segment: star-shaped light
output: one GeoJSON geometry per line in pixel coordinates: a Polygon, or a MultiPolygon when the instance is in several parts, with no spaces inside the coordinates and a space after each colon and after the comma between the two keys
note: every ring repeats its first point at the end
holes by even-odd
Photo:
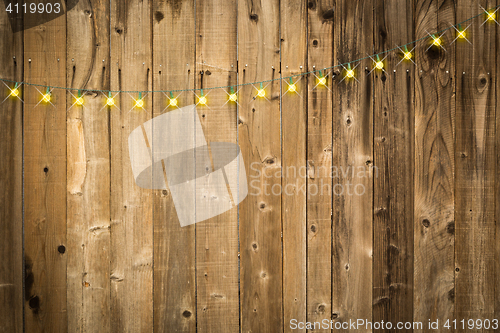
{"type": "Polygon", "coordinates": [[[200,96],[198,98],[198,104],[205,105],[207,104],[207,99],[205,95],[204,97],[204,93],[202,88],[200,96]]]}
{"type": "Polygon", "coordinates": [[[234,90],[233,87],[231,87],[229,96],[228,98],[230,102],[237,102],[237,95],[234,90]]]}
{"type": "Polygon", "coordinates": [[[106,105],[111,107],[115,105],[115,101],[111,94],[111,91],[110,93],[109,91],[108,96],[106,100],[106,105]]]}
{"type": "Polygon", "coordinates": [[[263,98],[264,98],[266,94],[265,91],[263,87],[263,83],[260,83],[260,88],[258,89],[257,96],[263,98]]]}

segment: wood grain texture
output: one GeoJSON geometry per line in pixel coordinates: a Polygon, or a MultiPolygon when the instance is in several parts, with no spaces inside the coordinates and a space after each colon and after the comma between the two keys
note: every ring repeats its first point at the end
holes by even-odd
{"type": "MultiPolygon", "coordinates": [[[[413,318],[413,192],[414,120],[414,78],[416,67],[412,61],[402,61],[404,53],[399,51],[381,55],[381,59],[387,57],[384,63],[384,71],[375,70],[374,91],[374,152],[373,227],[374,242],[373,273],[373,322],[380,322],[411,322],[413,318]]],[[[413,7],[411,2],[403,2],[395,0],[375,1],[374,42],[376,53],[390,49],[396,45],[403,45],[413,40],[413,7]]],[[[408,51],[413,50],[411,44],[408,51]]]]}
{"type": "MultiPolygon", "coordinates": [[[[497,27],[495,55],[496,53],[496,70],[495,74],[496,92],[496,99],[495,103],[496,107],[496,127],[495,129],[496,133],[495,137],[496,141],[495,145],[496,149],[496,179],[495,204],[496,208],[495,215],[495,223],[496,227],[495,232],[496,241],[495,252],[495,312],[496,314],[500,313],[500,237],[500,214],[500,206],[499,202],[500,198],[500,177],[498,173],[500,170],[500,152],[498,148],[500,147],[500,106],[498,105],[500,100],[500,81],[498,78],[500,74],[500,66],[498,65],[500,61],[500,34],[497,27]]],[[[497,0],[497,5],[500,5],[500,0],[497,0]]]]}
{"type": "MultiPolygon", "coordinates": [[[[454,45],[450,45],[455,35],[449,30],[441,37],[446,51],[437,46],[432,46],[430,37],[418,43],[416,50],[416,61],[420,69],[415,80],[415,163],[414,265],[414,320],[425,322],[453,318],[454,312],[454,153],[454,136],[455,80],[454,76],[455,64],[454,45]]],[[[454,7],[452,1],[447,0],[440,3],[436,1],[417,1],[415,10],[416,28],[416,39],[428,36],[427,32],[433,32],[449,27],[454,21],[454,7]]],[[[424,329],[419,331],[430,331],[424,324],[424,329]]]]}
{"type": "MultiPolygon", "coordinates": [[[[275,81],[267,85],[266,91],[269,101],[256,97],[258,86],[249,85],[240,87],[239,102],[238,137],[246,169],[249,194],[239,207],[240,253],[240,298],[241,332],[283,332],[282,291],[281,203],[281,193],[273,194],[271,188],[281,186],[280,100],[280,81],[275,81]]],[[[275,0],[259,2],[240,0],[238,4],[238,58],[239,84],[254,82],[262,78],[275,79],[280,78],[279,2],[275,0]],[[264,45],[264,47],[255,47],[255,45],[264,45]]]]}
{"type": "MultiPolygon", "coordinates": [[[[307,81],[303,79],[293,78],[299,93],[288,92],[289,83],[287,79],[281,81],[282,151],[282,158],[283,172],[281,188],[282,202],[283,246],[283,291],[284,331],[289,333],[291,318],[302,322],[306,320],[306,237],[306,211],[307,183],[306,175],[307,165],[307,100],[308,96],[307,81]]],[[[281,62],[282,78],[303,73],[307,67],[307,2],[298,0],[280,2],[281,62]]]]}
{"type": "MultiPolygon", "coordinates": [[[[346,72],[336,67],[336,87],[333,98],[333,141],[332,154],[334,171],[333,178],[333,205],[332,302],[332,309],[334,321],[347,322],[361,318],[372,320],[372,227],[373,147],[373,76],[368,76],[364,66],[371,66],[370,62],[363,62],[355,70],[356,79],[345,79],[340,83],[346,72]]],[[[372,52],[371,48],[373,37],[373,11],[372,2],[344,0],[336,3],[334,18],[335,64],[345,63],[353,59],[359,59],[372,52]]],[[[359,64],[353,63],[351,68],[359,64]]]]}
{"type": "MultiPolygon", "coordinates": [[[[319,76],[328,74],[332,70],[326,70],[321,73],[309,74],[307,81],[307,159],[308,174],[307,219],[307,320],[311,322],[319,322],[326,320],[331,321],[332,300],[331,263],[332,248],[332,181],[331,177],[332,165],[332,114],[333,110],[331,76],[328,77],[329,88],[319,84],[319,76]]],[[[334,0],[321,0],[319,1],[310,1],[308,5],[308,71],[313,71],[333,66],[333,34],[334,0]]],[[[313,332],[329,332],[329,329],[316,328],[313,332]]]]}
{"type": "MultiPolygon", "coordinates": [[[[236,332],[239,326],[238,263],[238,225],[237,206],[224,213],[196,225],[196,270],[197,292],[197,331],[202,332],[236,332]]],[[[220,0],[196,0],[196,81],[195,88],[213,87],[237,84],[237,3],[220,0]]],[[[198,105],[197,109],[207,143],[216,141],[237,143],[237,110],[234,104],[224,104],[227,100],[227,92],[221,89],[205,91],[208,102],[207,106],[198,105]]],[[[196,190],[200,195],[211,185],[197,179],[196,190]]],[[[236,151],[227,150],[227,154],[235,154],[236,151]]]]}
{"type": "MultiPolygon", "coordinates": [[[[24,177],[25,195],[24,199],[25,211],[25,229],[24,233],[25,257],[25,332],[66,332],[68,328],[66,305],[66,294],[67,286],[66,271],[67,253],[61,253],[59,247],[66,247],[66,143],[66,91],[58,89],[52,90],[51,103],[41,103],[42,94],[46,92],[45,87],[30,87],[26,90],[24,105],[24,156],[25,172],[24,177]]],[[[53,20],[24,31],[24,81],[35,84],[61,86],[66,86],[66,16],[64,15],[53,20]]]]}
{"type": "MultiPolygon", "coordinates": [[[[154,196],[154,332],[196,332],[196,324],[195,239],[195,225],[181,227],[176,212],[170,190],[155,190],[154,196]]],[[[154,1],[153,13],[153,86],[155,90],[182,89],[194,89],[195,71],[195,17],[194,12],[196,3],[192,0],[177,3],[173,2],[154,1]]],[[[168,107],[170,100],[164,94],[156,94],[154,101],[154,117],[177,108],[168,107]]],[[[194,95],[190,93],[175,93],[180,107],[186,106],[195,103],[194,95]]],[[[178,133],[182,135],[184,129],[178,128],[178,133]]]]}
{"type": "MultiPolygon", "coordinates": [[[[0,257],[2,261],[0,265],[0,324],[0,332],[9,332],[18,333],[23,331],[23,215],[22,198],[23,186],[22,182],[23,158],[22,132],[23,128],[23,104],[18,98],[10,97],[3,102],[0,108],[0,154],[4,157],[0,161],[0,182],[2,189],[0,196],[0,257]]],[[[2,12],[0,16],[0,73],[3,78],[9,78],[21,82],[23,78],[23,32],[13,33],[6,13],[2,12]]],[[[6,84],[10,87],[1,84],[0,93],[3,99],[10,94],[16,84],[6,84]]],[[[21,87],[22,91],[25,92],[25,87],[21,87]]]]}
{"type": "MultiPolygon", "coordinates": [[[[496,148],[495,109],[496,101],[495,90],[496,78],[493,74],[496,68],[495,37],[497,25],[491,21],[479,28],[480,23],[475,21],[466,32],[469,40],[474,43],[474,47],[460,39],[456,45],[456,98],[455,205],[455,316],[457,320],[495,318],[495,212],[496,148]]],[[[457,22],[481,13],[480,7],[489,8],[496,6],[495,1],[466,1],[460,0],[457,4],[457,22]]],[[[475,330],[480,332],[494,332],[490,329],[475,330]]],[[[456,332],[464,332],[468,329],[460,327],[456,332]]]]}
{"type": "MultiPolygon", "coordinates": [[[[10,90],[0,82],[0,122],[0,234],[0,332],[291,332],[291,319],[316,323],[332,319],[334,325],[360,319],[376,322],[423,322],[423,328],[407,331],[429,333],[428,320],[494,319],[500,312],[500,177],[500,139],[499,26],[492,22],[480,26],[486,18],[479,9],[497,6],[500,0],[301,0],[233,0],[80,1],[67,15],[13,35],[6,15],[0,13],[0,77],[41,85],[21,87],[23,103],[7,96],[10,90]],[[143,93],[145,109],[133,108],[140,91],[203,88],[209,105],[196,108],[207,142],[231,142],[240,145],[250,192],[240,206],[208,220],[181,228],[170,190],[140,189],[132,174],[128,141],[131,131],[154,117],[177,109],[167,107],[169,93],[143,93]],[[287,92],[289,77],[362,58],[352,80],[343,80],[346,73],[339,65],[328,78],[329,89],[316,87],[317,77],[310,73],[293,78],[299,94],[287,92]],[[390,52],[384,64],[387,72],[371,71],[374,65],[367,55],[384,51],[419,38],[414,54],[417,65],[401,61],[401,51],[390,52]],[[73,105],[78,91],[53,90],[51,104],[39,103],[47,85],[83,89],[84,107],[73,105]],[[472,45],[462,40],[454,42],[456,31],[450,26],[480,13],[479,17],[462,24],[472,45]],[[116,107],[104,107],[108,90],[134,90],[115,95],[116,107]],[[447,28],[441,39],[445,49],[430,46],[431,34],[447,28]],[[213,87],[235,85],[239,103],[227,103],[230,89],[213,87]],[[266,98],[256,97],[260,81],[265,81],[266,98]]],[[[199,101],[191,90],[178,95],[180,108],[199,101]]],[[[211,187],[210,176],[195,181],[198,196],[211,187]]],[[[313,325],[292,331],[330,331],[313,325]]],[[[176,134],[183,135],[186,128],[174,128],[176,134]]]]}
{"type": "MultiPolygon", "coordinates": [[[[153,191],[138,187],[135,183],[131,167],[128,143],[129,133],[152,117],[153,96],[143,94],[145,110],[133,108],[138,94],[119,93],[115,96],[116,106],[104,108],[102,112],[110,112],[111,152],[111,292],[111,332],[144,332],[153,331],[153,191]]],[[[116,91],[121,90],[141,90],[148,91],[152,90],[152,25],[151,9],[152,3],[139,0],[129,0],[121,2],[112,1],[110,10],[111,28],[111,89],[116,91]]]]}
{"type": "Polygon", "coordinates": [[[67,81],[70,88],[83,89],[84,106],[76,105],[77,89],[67,94],[67,197],[67,285],[68,332],[87,332],[99,327],[99,332],[110,332],[110,326],[110,174],[109,113],[102,110],[106,96],[92,89],[109,89],[110,79],[109,62],[109,1],[95,0],[89,2],[79,2],[77,6],[67,14],[67,81]]]}

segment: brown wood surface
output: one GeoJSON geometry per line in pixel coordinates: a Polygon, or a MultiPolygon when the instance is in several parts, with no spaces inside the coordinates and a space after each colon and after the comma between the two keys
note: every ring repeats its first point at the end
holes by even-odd
{"type": "MultiPolygon", "coordinates": [[[[196,310],[195,251],[195,225],[181,227],[176,214],[171,192],[167,190],[154,190],[154,206],[153,210],[154,230],[154,332],[196,332],[196,310]]],[[[195,21],[194,11],[195,7],[195,1],[185,1],[179,4],[160,1],[155,1],[153,9],[153,27],[154,31],[153,40],[153,87],[157,90],[180,89],[194,89],[195,71],[195,37],[194,33],[195,21]]],[[[154,117],[176,109],[175,107],[169,107],[169,99],[162,94],[158,94],[154,100],[154,117]]],[[[174,97],[178,97],[179,108],[195,103],[194,94],[190,93],[174,93],[174,97]]],[[[178,127],[177,133],[182,135],[183,129],[178,127]]]]}
{"type": "MultiPolygon", "coordinates": [[[[495,92],[496,80],[493,75],[496,68],[495,38],[496,24],[490,22],[481,26],[473,23],[467,31],[467,37],[475,43],[473,48],[465,41],[459,39],[456,48],[456,107],[455,192],[455,318],[459,320],[495,318],[495,235],[495,181],[496,177],[495,118],[496,97],[495,92]],[[469,59],[469,61],[458,61],[458,59],[469,59]]],[[[462,21],[473,15],[481,14],[480,4],[483,8],[492,8],[496,1],[457,1],[457,20],[462,21]]],[[[469,329],[460,327],[456,332],[465,332],[469,329]]],[[[494,332],[490,329],[474,330],[480,332],[494,332]]]]}
{"type": "MultiPolygon", "coordinates": [[[[356,79],[346,79],[340,82],[346,73],[337,67],[333,100],[333,168],[339,172],[333,175],[333,183],[332,276],[332,318],[339,322],[347,322],[361,318],[367,320],[372,320],[372,258],[373,254],[372,235],[372,228],[373,142],[373,88],[374,72],[368,77],[365,67],[371,69],[374,64],[370,61],[364,61],[355,70],[356,79]]],[[[372,52],[373,20],[373,11],[372,2],[346,0],[336,2],[334,18],[335,65],[364,57],[372,52]]],[[[353,63],[351,69],[359,63],[353,63]]]]}
{"type": "Polygon", "coordinates": [[[66,92],[57,88],[52,91],[51,103],[39,103],[46,92],[46,85],[66,86],[66,16],[63,15],[53,20],[24,31],[24,81],[42,85],[36,89],[32,86],[24,95],[24,188],[29,190],[24,193],[25,218],[24,223],[25,295],[25,332],[64,332],[68,330],[67,297],[66,293],[67,287],[66,269],[67,265],[66,236],[67,218],[66,205],[66,152],[67,148],[66,135],[66,92]]]}
{"type": "Polygon", "coordinates": [[[67,182],[67,298],[68,332],[88,332],[99,326],[100,332],[110,332],[110,278],[109,274],[110,252],[110,178],[109,113],[102,110],[106,96],[92,89],[109,89],[109,2],[95,0],[90,2],[81,2],[67,14],[67,82],[70,87],[80,89],[85,102],[83,106],[76,105],[77,89],[67,94],[67,182]]]}
{"type": "MultiPolygon", "coordinates": [[[[500,34],[497,27],[496,42],[496,61],[495,59],[496,70],[494,75],[496,86],[496,99],[495,103],[496,109],[496,123],[495,134],[496,160],[497,160],[495,173],[496,177],[495,181],[496,185],[495,196],[495,207],[496,205],[495,216],[496,225],[495,232],[495,284],[495,312],[496,314],[500,313],[500,241],[499,243],[500,235],[500,217],[500,206],[498,203],[500,199],[500,177],[498,173],[500,170],[500,152],[498,148],[500,145],[500,107],[498,103],[500,100],[500,80],[497,78],[500,73],[500,67],[498,64],[500,61],[500,34]]],[[[500,5],[500,0],[497,0],[497,5],[500,5]]]]}
{"type": "MultiPolygon", "coordinates": [[[[3,261],[0,265],[0,324],[0,332],[13,332],[17,333],[23,331],[23,209],[22,205],[23,177],[23,139],[23,105],[18,98],[10,97],[0,107],[0,153],[3,157],[0,161],[0,184],[2,184],[2,191],[0,195],[0,245],[0,257],[3,261]]],[[[13,33],[6,13],[1,13],[0,18],[0,72],[3,77],[7,77],[20,82],[23,81],[23,32],[13,33]]],[[[16,83],[7,83],[7,87],[1,83],[0,96],[9,96],[16,83]]],[[[24,92],[24,86],[18,89],[24,92]]]]}
{"type": "MultiPolygon", "coordinates": [[[[308,169],[307,224],[307,320],[314,322],[325,320],[331,320],[332,310],[332,285],[331,280],[332,264],[332,194],[331,190],[332,186],[331,172],[332,168],[332,115],[333,107],[332,100],[333,88],[330,74],[328,78],[328,88],[318,84],[319,73],[307,77],[307,165],[308,169]]],[[[334,1],[330,0],[313,1],[308,7],[308,71],[312,71],[331,67],[333,63],[333,35],[334,1]]],[[[313,332],[329,332],[330,329],[315,328],[313,332]]],[[[329,70],[323,71],[323,76],[333,71],[329,70]]],[[[302,87],[306,86],[304,81],[302,87]]]]}
{"type": "MultiPolygon", "coordinates": [[[[331,331],[315,325],[292,330],[291,320],[339,324],[355,320],[423,322],[423,327],[407,331],[430,332],[427,321],[498,319],[500,307],[499,182],[499,59],[500,27],[486,18],[479,6],[491,8],[500,4],[497,0],[327,0],[251,1],[196,0],[114,1],[81,1],[65,15],[14,34],[3,9],[0,15],[0,78],[37,84],[21,86],[23,102],[8,97],[0,106],[0,184],[3,190],[0,200],[0,332],[240,332],[331,331]],[[240,206],[196,225],[181,228],[170,190],[141,189],[133,179],[128,142],[130,132],[153,117],[169,112],[167,92],[144,93],[145,110],[133,108],[138,91],[204,88],[209,104],[197,109],[207,142],[222,141],[240,144],[250,193],[240,206]],[[367,76],[375,64],[366,56],[390,49],[419,38],[414,54],[417,65],[403,61],[399,51],[391,52],[385,62],[386,72],[376,71],[367,76]],[[289,85],[282,78],[336,65],[328,79],[329,89],[319,89],[313,72],[294,79],[300,95],[286,92],[289,85]],[[84,107],[73,105],[78,92],[53,89],[51,104],[38,104],[47,86],[83,89],[84,107]],[[342,80],[346,72],[338,64],[362,58],[354,80],[342,80]],[[449,26],[480,14],[463,25],[472,44],[460,40],[452,44],[457,32],[449,26]],[[430,35],[444,29],[443,49],[430,46],[430,35]],[[238,93],[238,103],[226,103],[230,89],[207,89],[233,85],[238,93]],[[108,90],[132,90],[115,94],[115,107],[104,107],[108,90]],[[265,81],[266,98],[256,97],[260,81],[265,81]]],[[[192,91],[183,91],[178,98],[180,107],[198,102],[192,91]]],[[[198,196],[208,187],[203,179],[196,180],[198,196]]],[[[2,102],[10,90],[1,84],[2,102]]],[[[23,24],[29,27],[34,16],[27,15],[23,24]]]]}
{"type": "MultiPolygon", "coordinates": [[[[282,207],[283,248],[283,310],[284,332],[291,331],[290,320],[306,321],[306,315],[306,211],[307,183],[306,175],[307,125],[307,101],[308,95],[306,78],[302,77],[301,81],[293,77],[298,93],[288,93],[289,79],[281,80],[282,158],[282,180],[281,185],[282,207]]],[[[305,1],[298,0],[280,1],[281,8],[280,12],[281,50],[281,64],[282,78],[300,74],[306,71],[307,65],[307,5],[305,1]]]]}
{"type": "MultiPolygon", "coordinates": [[[[241,332],[279,332],[283,331],[282,287],[281,196],[272,194],[271,189],[281,185],[281,164],[280,107],[279,98],[280,80],[269,83],[266,90],[268,100],[256,97],[258,86],[247,85],[239,88],[239,99],[238,138],[244,160],[248,183],[248,196],[239,206],[240,254],[240,300],[241,332]]],[[[280,79],[279,2],[275,0],[259,2],[240,0],[238,4],[238,76],[240,84],[255,82],[260,77],[280,79]],[[254,47],[261,43],[266,47],[254,47]]]]}
{"type": "MultiPolygon", "coordinates": [[[[116,95],[114,107],[105,107],[102,111],[110,114],[111,179],[111,243],[110,258],[111,300],[110,304],[111,332],[148,332],[153,331],[153,191],[141,188],[136,185],[133,177],[129,155],[128,138],[130,132],[152,117],[153,94],[143,95],[145,110],[134,108],[135,101],[138,97],[138,93],[121,93],[116,95]]],[[[152,90],[152,30],[151,3],[138,0],[129,0],[122,2],[111,2],[110,15],[111,29],[110,33],[111,49],[110,57],[111,75],[111,90],[124,91],[152,90]]]]}
{"type": "MultiPolygon", "coordinates": [[[[238,221],[237,206],[196,226],[196,272],[197,294],[197,331],[202,332],[233,332],[239,329],[239,299],[238,280],[239,276],[238,239],[238,221]]],[[[237,84],[237,24],[236,17],[237,9],[236,2],[229,2],[222,0],[202,0],[196,2],[196,48],[195,85],[197,89],[237,84]]],[[[208,106],[198,105],[197,110],[207,143],[215,141],[237,143],[237,110],[234,104],[227,103],[227,93],[222,90],[204,90],[208,102],[208,106]]],[[[203,179],[196,179],[196,195],[201,195],[210,184],[205,183],[203,179]]],[[[202,91],[196,91],[199,97],[202,91]]],[[[227,150],[228,155],[233,153],[227,150]]]]}
{"type": "MultiPolygon", "coordinates": [[[[419,69],[415,81],[415,154],[414,249],[414,320],[423,322],[452,319],[454,314],[454,227],[454,161],[455,77],[455,60],[454,45],[449,45],[456,35],[449,30],[441,37],[446,51],[437,46],[430,47],[431,40],[427,32],[447,28],[454,19],[454,4],[448,0],[440,4],[436,1],[417,1],[415,12],[415,39],[429,37],[418,43],[416,50],[416,61],[419,69]]],[[[424,325],[422,330],[417,331],[430,332],[428,325],[424,325]]]]}
{"type": "MultiPolygon", "coordinates": [[[[414,146],[414,75],[417,67],[410,61],[401,62],[403,55],[399,48],[396,52],[380,55],[381,60],[387,56],[384,62],[385,71],[375,71],[374,90],[374,114],[373,118],[374,136],[374,164],[376,168],[372,174],[374,183],[373,198],[373,321],[382,321],[394,323],[412,321],[413,317],[413,168],[414,146]]],[[[403,2],[395,0],[375,1],[375,14],[373,31],[375,52],[381,52],[392,48],[396,45],[403,45],[414,39],[413,32],[413,7],[411,2],[403,2]],[[400,20],[393,19],[401,14],[400,20]]],[[[408,45],[408,51],[412,50],[415,45],[408,45]]]]}

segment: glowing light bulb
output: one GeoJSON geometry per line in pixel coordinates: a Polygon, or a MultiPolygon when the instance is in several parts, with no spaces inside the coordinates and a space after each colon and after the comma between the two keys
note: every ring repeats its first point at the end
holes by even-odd
{"type": "Polygon", "coordinates": [[[45,94],[42,95],[42,97],[41,102],[45,103],[49,103],[51,100],[51,94],[50,89],[51,88],[47,87],[45,94]]]}
{"type": "Polygon", "coordinates": [[[202,105],[206,105],[207,104],[207,100],[205,96],[204,95],[203,90],[201,90],[201,94],[199,98],[198,103],[202,105]]]}
{"type": "Polygon", "coordinates": [[[375,69],[382,70],[383,70],[384,66],[384,64],[382,60],[381,62],[379,55],[376,55],[376,62],[374,59],[375,65],[375,69]]]}
{"type": "Polygon", "coordinates": [[[229,101],[233,102],[237,102],[237,95],[234,91],[234,89],[232,86],[230,92],[229,97],[229,101]]]}
{"type": "Polygon", "coordinates": [[[296,92],[297,91],[297,87],[295,83],[293,81],[291,77],[289,83],[288,87],[288,91],[292,93],[296,92]]]}
{"type": "Polygon", "coordinates": [[[263,89],[263,85],[261,82],[260,87],[260,88],[257,93],[257,96],[263,98],[265,97],[265,90],[263,89]]]}
{"type": "Polygon", "coordinates": [[[487,19],[491,21],[494,21],[495,19],[495,12],[488,12],[487,15],[488,15],[487,19]]]}
{"type": "Polygon", "coordinates": [[[465,31],[461,30],[463,31],[458,31],[458,38],[464,39],[466,38],[465,31]]]}
{"type": "Polygon", "coordinates": [[[404,59],[406,60],[410,60],[412,59],[412,55],[411,52],[407,51],[408,52],[404,52],[404,59]]]}
{"type": "Polygon", "coordinates": [[[75,103],[73,103],[79,106],[82,106],[84,104],[84,100],[81,93],[81,90],[78,90],[77,98],[76,96],[75,99],[75,103]]]}
{"type": "Polygon", "coordinates": [[[11,90],[10,96],[17,97],[18,97],[20,93],[18,88],[15,88],[11,90]]]}
{"type": "Polygon", "coordinates": [[[353,68],[352,70],[350,64],[348,64],[348,68],[346,70],[346,77],[349,78],[354,78],[355,74],[353,68]]]}
{"type": "Polygon", "coordinates": [[[326,86],[327,81],[326,78],[327,77],[320,77],[318,80],[318,84],[321,85],[326,86]]]}
{"type": "Polygon", "coordinates": [[[177,107],[178,103],[178,100],[174,97],[172,92],[170,92],[169,102],[169,106],[173,107],[177,107]]]}
{"type": "Polygon", "coordinates": [[[115,105],[115,101],[113,97],[112,96],[111,92],[108,92],[108,96],[106,100],[106,105],[110,107],[114,106],[115,105]]]}
{"type": "Polygon", "coordinates": [[[144,104],[143,97],[142,99],[142,94],[143,93],[139,92],[139,96],[138,98],[135,102],[135,107],[138,108],[143,108],[144,104]]]}
{"type": "Polygon", "coordinates": [[[436,46],[440,46],[441,44],[441,39],[438,37],[434,37],[433,35],[433,40],[432,44],[436,46]]]}

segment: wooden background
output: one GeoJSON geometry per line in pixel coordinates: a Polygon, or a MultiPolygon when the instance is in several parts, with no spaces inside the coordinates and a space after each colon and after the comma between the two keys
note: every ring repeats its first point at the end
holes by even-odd
{"type": "MultiPolygon", "coordinates": [[[[281,96],[288,84],[276,81],[268,86],[269,102],[254,99],[255,89],[247,85],[239,91],[239,107],[225,103],[224,91],[210,93],[211,109],[198,108],[207,141],[235,141],[241,146],[248,174],[251,163],[270,175],[286,167],[308,168],[308,174],[262,177],[261,186],[289,186],[296,194],[249,196],[238,208],[190,227],[180,228],[169,191],[144,190],[136,186],[130,168],[127,139],[133,128],[164,112],[166,97],[161,94],[147,94],[145,112],[128,112],[134,101],[126,94],[116,95],[118,109],[103,108],[105,96],[92,90],[162,90],[225,86],[288,76],[346,62],[401,45],[461,21],[499,4],[496,0],[231,0],[81,0],[73,10],[51,22],[13,34],[4,11],[0,16],[0,77],[33,83],[87,89],[85,108],[71,107],[74,97],[62,90],[53,90],[54,106],[36,106],[40,96],[33,87],[23,87],[24,104],[9,98],[0,107],[0,332],[290,332],[289,320],[312,321],[331,319],[342,322],[361,318],[374,321],[419,321],[455,319],[500,318],[499,176],[500,156],[499,62],[500,27],[493,23],[481,26],[484,16],[472,21],[467,35],[473,44],[450,42],[456,37],[453,28],[443,35],[446,51],[428,47],[428,40],[418,43],[415,52],[417,67],[408,62],[397,66],[401,55],[393,51],[386,60],[387,73],[364,74],[373,66],[367,59],[357,68],[358,81],[340,82],[342,73],[336,68],[329,80],[332,91],[314,89],[317,80],[309,74],[297,83],[301,96],[281,96]],[[346,185],[354,181],[365,186],[365,195],[312,195],[299,189],[312,184],[346,185]],[[373,167],[378,173],[364,179],[332,178],[322,170],[331,167],[373,167]]],[[[183,93],[178,100],[183,106],[195,102],[193,93],[183,93]]]]}

